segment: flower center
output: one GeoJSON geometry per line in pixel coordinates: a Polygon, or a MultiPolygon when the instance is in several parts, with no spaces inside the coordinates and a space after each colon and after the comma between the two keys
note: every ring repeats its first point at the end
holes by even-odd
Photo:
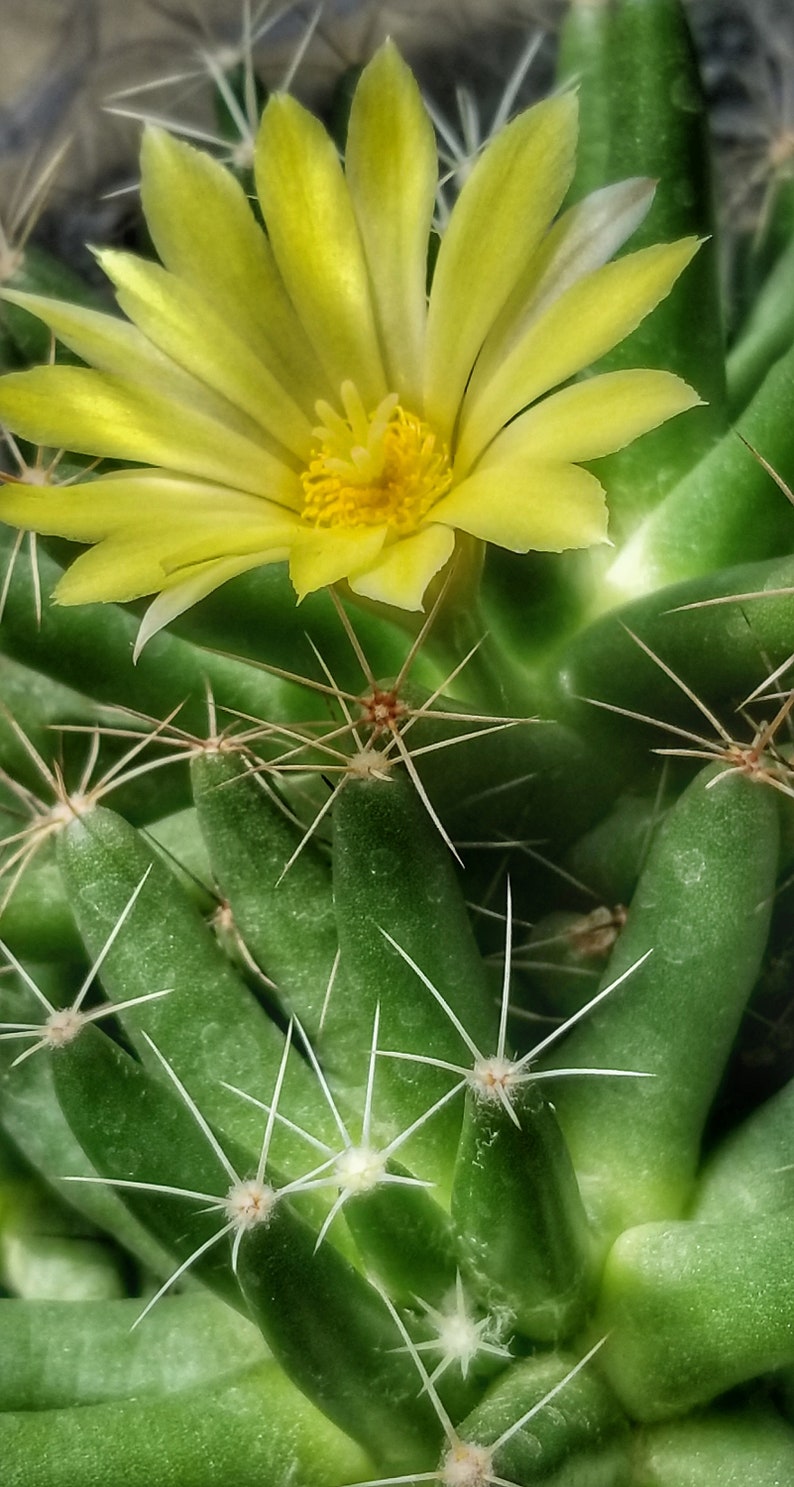
{"type": "Polygon", "coordinates": [[[315,405],[322,424],[314,431],[319,443],[302,478],[304,495],[303,520],[318,528],[388,525],[401,536],[416,529],[434,504],[450,489],[452,474],[447,448],[427,423],[399,405],[397,394],[389,395],[368,415],[353,382],[345,382],[340,389],[345,418],[322,400],[315,405]]]}

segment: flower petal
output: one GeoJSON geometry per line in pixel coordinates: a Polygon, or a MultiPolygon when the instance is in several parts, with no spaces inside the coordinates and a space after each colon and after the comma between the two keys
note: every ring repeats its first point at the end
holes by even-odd
{"type": "Polygon", "coordinates": [[[234,331],[197,290],[160,267],[125,253],[107,251],[97,254],[99,263],[116,288],[119,306],[152,343],[183,368],[258,423],[276,443],[281,444],[303,462],[308,460],[312,439],[312,423],[262,361],[234,331]]]}
{"type": "Polygon", "coordinates": [[[454,532],[448,527],[433,523],[412,535],[397,541],[384,548],[380,556],[374,564],[347,582],[352,592],[373,600],[408,610],[420,610],[426,589],[431,580],[450,558],[455,546],[454,532]]]}
{"type": "Polygon", "coordinates": [[[645,369],[633,369],[598,375],[573,384],[546,398],[516,418],[498,435],[481,460],[478,470],[521,456],[542,463],[589,461],[614,452],[673,416],[699,404],[701,400],[691,387],[672,373],[645,369]]]}
{"type": "Polygon", "coordinates": [[[206,296],[230,330],[255,348],[295,399],[309,412],[317,398],[337,389],[329,388],[319,363],[282,282],[268,240],[254,218],[247,197],[230,172],[206,154],[149,125],[143,135],[141,158],[141,199],[154,247],[166,267],[206,296]]]}
{"type": "Polygon", "coordinates": [[[503,425],[526,405],[584,368],[626,337],[671,290],[673,284],[699,247],[699,240],[690,237],[671,244],[654,245],[606,264],[577,282],[535,318],[488,381],[476,368],[464,405],[460,442],[456,457],[456,472],[465,473],[503,425]]]}
{"type": "Polygon", "coordinates": [[[278,549],[283,559],[295,535],[296,521],[257,521],[250,517],[230,523],[222,510],[217,510],[187,524],[182,514],[153,526],[149,523],[120,527],[77,559],[59,582],[58,598],[67,603],[88,602],[94,599],[125,601],[171,586],[198,565],[246,557],[255,552],[278,549]]]}
{"type": "Polygon", "coordinates": [[[483,346],[478,362],[477,375],[486,381],[502,363],[508,351],[526,327],[530,316],[536,317],[573,284],[605,263],[620,249],[645,218],[653,201],[656,183],[648,178],[633,178],[599,189],[568,209],[552,227],[531,259],[483,346]]]}
{"type": "Polygon", "coordinates": [[[156,391],[122,376],[101,374],[88,369],[52,366],[7,375],[0,383],[0,416],[12,430],[35,443],[106,457],[166,466],[179,472],[268,497],[287,506],[299,508],[303,498],[296,473],[267,450],[200,411],[169,402],[156,391]]]}
{"type": "Polygon", "coordinates": [[[272,249],[286,288],[334,390],[352,377],[367,405],[375,407],[389,390],[385,381],[364,254],[347,187],[335,146],[318,120],[288,95],[275,95],[266,106],[256,144],[255,169],[257,187],[272,249]]]}
{"type": "Polygon", "coordinates": [[[209,417],[218,419],[250,437],[258,434],[250,419],[185,371],[148,341],[136,327],[117,317],[46,297],[14,291],[4,291],[2,297],[20,306],[44,322],[63,343],[96,369],[141,381],[151,390],[158,389],[163,397],[194,410],[203,409],[209,417]]]}
{"type": "Polygon", "coordinates": [[[145,645],[170,622],[226,582],[251,568],[282,561],[287,553],[269,549],[264,551],[233,558],[197,565],[190,575],[174,582],[157,596],[147,610],[141,622],[133,651],[133,663],[137,661],[145,645]]]}
{"type": "Polygon", "coordinates": [[[269,546],[279,546],[285,557],[290,546],[301,539],[305,530],[295,519],[281,520],[258,519],[250,517],[229,522],[224,512],[219,512],[214,519],[195,525],[191,531],[183,522],[179,530],[179,541],[169,543],[161,560],[164,571],[170,577],[186,568],[223,558],[241,557],[269,546]]]}
{"type": "Polygon", "coordinates": [[[200,564],[174,563],[170,572],[163,562],[163,552],[176,552],[185,535],[185,527],[162,529],[159,533],[121,531],[94,546],[79,556],[61,578],[54,592],[56,601],[67,605],[108,601],[123,602],[168,589],[192,577],[194,568],[225,567],[235,563],[243,567],[255,565],[263,551],[277,554],[270,561],[280,561],[287,555],[283,537],[280,544],[263,537],[258,548],[252,542],[244,553],[203,560],[200,564]]]}
{"type": "Polygon", "coordinates": [[[564,195],[573,171],[577,107],[573,94],[567,94],[542,102],[515,119],[490,143],[477,162],[456,203],[440,247],[430,298],[425,389],[425,416],[449,440],[458,408],[476,357],[486,335],[519,278],[528,256],[541,240],[564,195]]]}
{"type": "Polygon", "coordinates": [[[387,41],[364,70],[355,91],[350,115],[346,151],[346,176],[366,256],[388,383],[415,411],[421,411],[422,371],[426,317],[426,285],[428,240],[432,220],[437,176],[437,159],[434,132],[416,82],[394,45],[387,41]]]}
{"type": "Polygon", "coordinates": [[[163,551],[184,537],[184,528],[169,526],[158,529],[119,530],[78,556],[62,576],[54,592],[57,602],[69,605],[106,601],[125,602],[162,589],[166,575],[161,560],[163,551]]]}
{"type": "Polygon", "coordinates": [[[387,527],[361,526],[342,529],[305,529],[305,534],[292,550],[290,556],[290,577],[300,600],[309,593],[357,573],[375,561],[386,539],[387,527]]]}
{"type": "Polygon", "coordinates": [[[198,480],[182,479],[157,470],[121,471],[68,486],[40,486],[25,484],[0,486],[0,519],[9,524],[81,542],[94,542],[109,536],[118,530],[151,523],[155,527],[183,522],[186,532],[207,517],[222,516],[223,520],[284,520],[285,508],[262,498],[198,480]]]}
{"type": "Polygon", "coordinates": [[[588,546],[606,540],[607,510],[602,487],[593,475],[575,465],[529,463],[526,459],[515,459],[478,470],[435,506],[432,513],[436,520],[512,551],[555,551],[588,546]]]}

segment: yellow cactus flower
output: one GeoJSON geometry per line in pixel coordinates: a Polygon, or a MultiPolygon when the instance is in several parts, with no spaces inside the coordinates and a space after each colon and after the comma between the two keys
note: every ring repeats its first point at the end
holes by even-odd
{"type": "Polygon", "coordinates": [[[648,210],[653,183],[635,179],[601,190],[555,219],[571,179],[576,141],[576,99],[570,94],[554,97],[520,114],[487,145],[460,193],[441,241],[429,298],[425,282],[438,167],[433,129],[414,79],[394,47],[387,42],[364,70],[354,96],[344,168],[324,127],[289,95],[274,96],[265,107],[256,147],[255,176],[266,232],[261,231],[242,189],[219,163],[157,129],[147,129],[142,150],[142,199],[160,265],[116,250],[98,254],[127,321],[37,296],[6,295],[42,319],[88,366],[46,366],[0,378],[0,420],[26,440],[134,464],[63,489],[9,486],[0,491],[0,520],[93,545],[67,571],[55,595],[62,604],[156,596],[143,624],[141,641],[229,578],[255,566],[287,559],[297,597],[344,579],[352,593],[406,609],[420,609],[430,580],[451,560],[460,534],[519,552],[588,546],[606,539],[607,508],[600,482],[579,464],[606,454],[699,401],[694,391],[668,372],[639,369],[570,380],[622,339],[666,295],[698,246],[692,238],[612,258],[648,210]]]}

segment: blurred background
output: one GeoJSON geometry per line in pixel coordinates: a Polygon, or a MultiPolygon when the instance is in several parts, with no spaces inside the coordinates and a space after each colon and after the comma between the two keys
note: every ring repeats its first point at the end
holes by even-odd
{"type": "MultiPolygon", "coordinates": [[[[564,0],[252,0],[0,0],[0,280],[7,278],[10,260],[28,240],[37,241],[89,276],[96,273],[83,244],[134,241],[136,228],[135,167],[142,118],[154,118],[244,169],[265,90],[286,86],[329,118],[338,106],[345,79],[387,33],[393,36],[414,66],[447,145],[450,165],[470,157],[494,123],[550,89],[564,0]]],[[[763,232],[777,194],[794,179],[794,7],[789,0],[687,0],[708,94],[717,156],[715,194],[730,237],[763,232]]]]}

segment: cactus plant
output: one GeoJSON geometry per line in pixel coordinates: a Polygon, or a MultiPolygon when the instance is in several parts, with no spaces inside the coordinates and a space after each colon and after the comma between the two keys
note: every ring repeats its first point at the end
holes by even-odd
{"type": "Polygon", "coordinates": [[[794,448],[789,410],[794,354],[751,324],[756,388],[731,425],[699,78],[679,0],[570,6],[556,94],[498,129],[436,232],[431,223],[436,170],[430,119],[396,47],[379,49],[352,92],[345,175],[320,122],[283,94],[266,104],[255,158],[264,232],[229,169],[159,131],[144,141],[143,200],[161,266],[114,253],[103,257],[127,320],[11,287],[8,336],[38,320],[64,342],[73,360],[25,370],[21,339],[0,385],[0,410],[20,466],[0,490],[6,568],[0,634],[0,933],[5,970],[0,985],[0,1457],[9,1487],[255,1487],[438,1482],[444,1487],[775,1487],[794,1468],[794,1121],[781,1027],[790,1006],[791,706],[794,448]],[[33,557],[42,603],[19,556],[22,531],[44,534],[33,557]],[[588,134],[574,175],[575,73],[588,134]]]}

